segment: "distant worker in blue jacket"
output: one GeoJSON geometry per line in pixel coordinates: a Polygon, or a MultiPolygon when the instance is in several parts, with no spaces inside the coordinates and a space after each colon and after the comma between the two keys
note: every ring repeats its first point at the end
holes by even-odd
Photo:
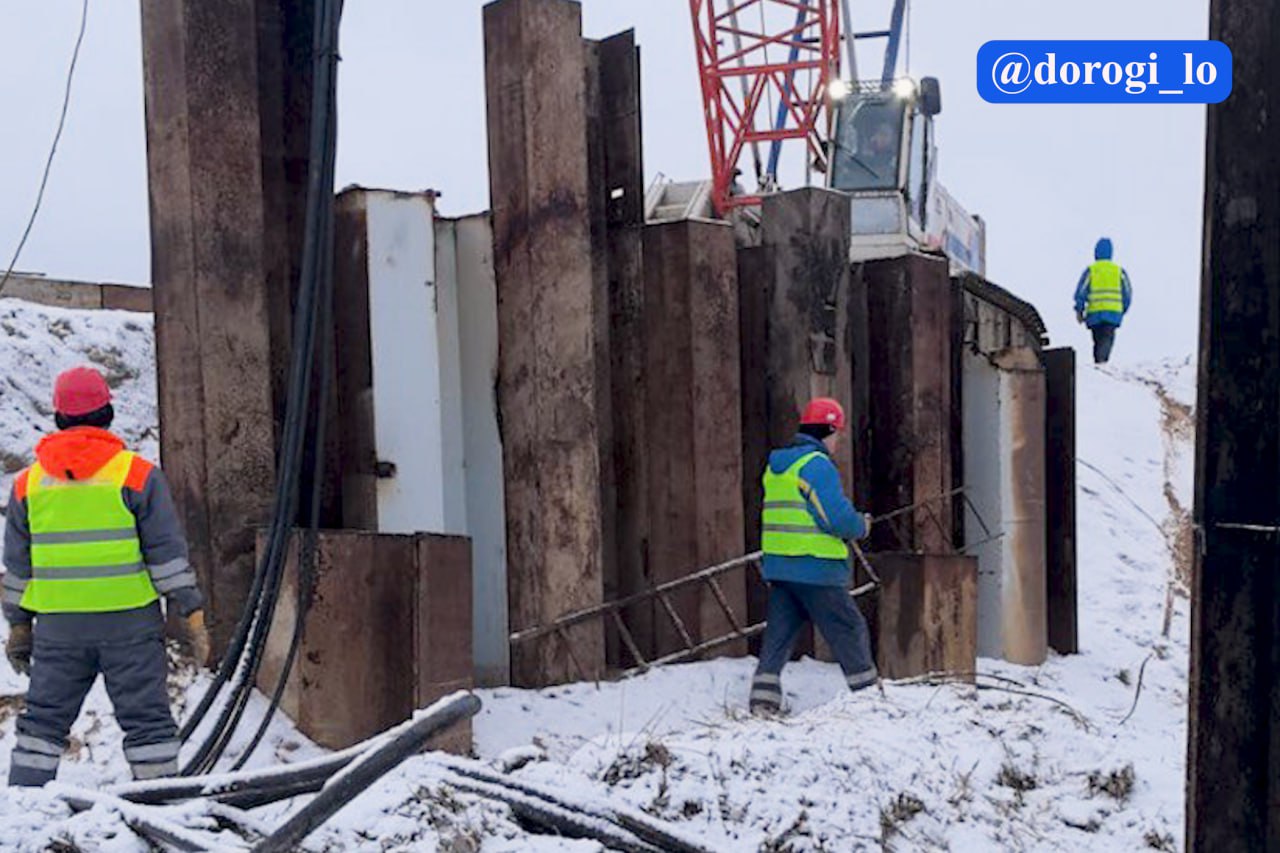
{"type": "Polygon", "coordinates": [[[763,575],[770,587],[766,629],[748,703],[752,713],[775,713],[781,710],[782,694],[780,675],[802,626],[811,621],[832,648],[852,692],[873,685],[879,676],[872,658],[866,622],[848,593],[851,576],[848,542],[867,536],[871,518],[856,509],[846,496],[831,456],[845,428],[845,414],[837,400],[816,398],[805,407],[797,435],[788,446],[772,451],[763,479],[764,495],[762,526],[763,575]]]}
{"type": "Polygon", "coordinates": [[[1092,333],[1094,344],[1094,362],[1101,365],[1108,362],[1115,338],[1115,334],[1131,305],[1132,287],[1126,271],[1112,260],[1113,249],[1111,240],[1105,237],[1098,240],[1095,249],[1095,262],[1086,268],[1079,281],[1075,294],[1075,309],[1078,322],[1085,323],[1092,333]]]}

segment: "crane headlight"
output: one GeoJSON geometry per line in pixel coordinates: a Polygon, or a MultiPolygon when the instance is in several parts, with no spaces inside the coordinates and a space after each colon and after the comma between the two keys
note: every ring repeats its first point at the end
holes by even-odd
{"type": "Polygon", "coordinates": [[[833,79],[828,86],[828,94],[832,101],[838,102],[847,99],[852,93],[852,84],[848,81],[841,79],[833,79]]]}
{"type": "Polygon", "coordinates": [[[908,77],[902,77],[894,81],[892,88],[893,93],[898,97],[904,99],[908,99],[914,97],[917,91],[917,87],[915,81],[908,77]]]}

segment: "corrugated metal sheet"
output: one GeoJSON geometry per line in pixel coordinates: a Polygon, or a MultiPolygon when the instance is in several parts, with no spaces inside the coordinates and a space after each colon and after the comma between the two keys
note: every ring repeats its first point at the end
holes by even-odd
{"type": "Polygon", "coordinates": [[[974,273],[964,273],[956,277],[964,291],[1006,312],[1024,325],[1035,343],[1040,347],[1047,346],[1049,341],[1046,327],[1036,308],[1032,304],[1021,299],[1009,291],[974,273]]]}

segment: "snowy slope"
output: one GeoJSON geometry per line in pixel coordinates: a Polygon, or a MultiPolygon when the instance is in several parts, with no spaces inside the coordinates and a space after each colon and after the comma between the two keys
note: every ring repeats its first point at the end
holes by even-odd
{"type": "Polygon", "coordinates": [[[13,475],[32,461],[34,445],[42,435],[54,428],[51,403],[53,380],[60,371],[84,363],[102,370],[112,388],[117,416],[114,428],[135,450],[156,459],[158,448],[154,342],[151,318],[147,315],[110,311],[79,311],[40,306],[13,299],[0,299],[0,440],[0,503],[7,501],[13,475]]]}
{"type": "MultiPolygon", "coordinates": [[[[1007,691],[956,685],[885,685],[885,690],[846,695],[834,666],[806,660],[789,666],[783,678],[791,713],[779,721],[752,720],[743,713],[752,660],[724,660],[674,667],[626,682],[573,685],[541,691],[482,690],[485,707],[475,722],[478,755],[495,761],[513,751],[538,758],[513,773],[521,779],[550,784],[567,795],[620,800],[667,819],[722,851],[1181,849],[1187,655],[1187,601],[1176,597],[1169,638],[1162,637],[1167,586],[1175,556],[1170,497],[1190,505],[1190,432],[1169,427],[1170,402],[1188,409],[1194,389],[1191,365],[1169,362],[1129,370],[1080,367],[1078,430],[1081,654],[1026,668],[983,659],[977,669],[1006,680],[1007,691]]],[[[135,316],[36,308],[0,301],[7,381],[0,389],[0,452],[21,456],[48,420],[41,407],[56,369],[83,359],[118,359],[123,432],[154,454],[154,387],[150,325],[135,316]]],[[[314,850],[596,850],[594,843],[529,835],[505,808],[450,789],[429,755],[411,760],[310,838],[314,850]]],[[[148,847],[109,809],[74,816],[47,792],[2,790],[0,794],[0,850],[42,850],[60,838],[74,850],[147,851],[148,847]]],[[[98,684],[77,724],[60,779],[90,788],[127,777],[105,694],[98,684]]],[[[309,759],[319,751],[281,720],[252,766],[309,759]]],[[[0,772],[6,772],[17,698],[0,699],[0,772]]],[[[182,706],[202,691],[205,681],[180,672],[172,687],[182,706]]],[[[15,697],[26,686],[0,661],[0,693],[15,697]]],[[[275,826],[297,803],[284,803],[256,816],[275,826]]],[[[250,719],[266,704],[258,696],[250,719]]]]}

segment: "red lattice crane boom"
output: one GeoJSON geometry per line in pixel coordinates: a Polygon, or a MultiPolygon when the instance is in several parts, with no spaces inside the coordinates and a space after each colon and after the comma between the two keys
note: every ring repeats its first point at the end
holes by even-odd
{"type": "Polygon", "coordinates": [[[765,187],[776,181],[779,152],[783,140],[806,139],[809,157],[825,166],[824,139],[830,135],[830,85],[839,75],[841,39],[838,0],[690,0],[712,168],[714,209],[723,216],[735,207],[760,203],[761,197],[735,189],[735,171],[748,149],[753,151],[757,181],[765,187]],[[760,157],[760,146],[768,142],[770,149],[767,166],[760,157]]]}

